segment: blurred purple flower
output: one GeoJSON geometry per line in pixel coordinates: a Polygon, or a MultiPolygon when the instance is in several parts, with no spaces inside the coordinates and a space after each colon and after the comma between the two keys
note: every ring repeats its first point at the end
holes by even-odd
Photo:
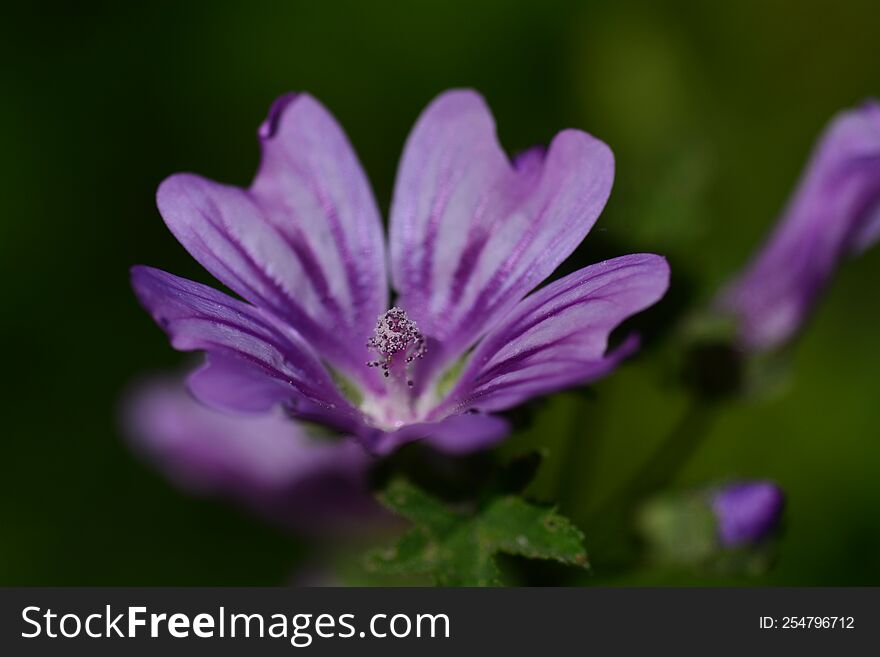
{"type": "Polygon", "coordinates": [[[207,351],[207,364],[188,380],[193,394],[214,407],[256,413],[280,404],[293,416],[321,422],[357,438],[370,452],[386,453],[405,441],[431,436],[462,452],[501,440],[508,425],[490,413],[507,409],[531,397],[598,379],[637,347],[635,336],[608,352],[608,334],[625,319],[658,301],[668,287],[668,266],[662,257],[646,254],[624,256],[582,269],[525,297],[574,251],[595,222],[611,192],[614,159],[607,145],[576,129],[560,132],[546,151],[534,148],[511,164],[498,143],[493,119],[481,96],[469,91],[450,91],[437,98],[420,117],[406,144],[398,173],[391,211],[387,258],[381,219],[366,177],[342,130],[328,112],[311,96],[290,94],[277,99],[259,130],[263,156],[259,171],[248,190],[220,184],[191,174],[175,174],[160,185],[156,201],[169,228],[197,261],[247,303],[208,287],[146,266],[133,267],[132,282],[140,301],[169,335],[175,349],[207,351]],[[397,292],[396,306],[389,310],[389,281],[397,292]]]}
{"type": "Polygon", "coordinates": [[[744,481],[730,484],[714,492],[711,504],[718,523],[718,534],[720,542],[726,547],[734,547],[757,543],[768,537],[778,526],[784,504],[784,496],[782,490],[774,483],[767,481],[744,481]]]}
{"type": "Polygon", "coordinates": [[[833,120],[819,140],[806,171],[785,213],[765,246],[745,271],[726,289],[720,300],[720,307],[736,316],[740,341],[746,348],[757,351],[774,349],[786,342],[801,328],[841,259],[868,249],[880,236],[880,104],[871,101],[859,108],[841,113],[833,120]]]}
{"type": "Polygon", "coordinates": [[[218,495],[240,503],[278,524],[301,531],[338,531],[349,526],[363,527],[364,519],[378,520],[384,515],[368,489],[367,474],[372,458],[353,441],[311,438],[300,425],[286,417],[280,408],[259,416],[236,416],[209,409],[191,396],[181,381],[162,379],[141,386],[130,394],[125,407],[125,430],[134,448],[153,462],[175,483],[188,491],[204,495],[218,495]]]}

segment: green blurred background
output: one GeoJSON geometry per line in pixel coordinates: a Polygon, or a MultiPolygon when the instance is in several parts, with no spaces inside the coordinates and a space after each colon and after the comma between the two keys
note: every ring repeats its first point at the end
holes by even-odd
{"type": "MultiPolygon", "coordinates": [[[[496,113],[502,142],[512,152],[546,140],[564,126],[584,128],[610,143],[617,156],[616,188],[601,221],[576,256],[577,263],[642,249],[666,254],[675,268],[674,293],[648,317],[648,349],[584,397],[569,394],[538,404],[540,422],[510,444],[544,446],[550,456],[537,486],[577,519],[586,518],[613,486],[638,468],[684,408],[683,394],[673,381],[662,330],[674,312],[706,301],[757,245],[783,204],[821,127],[834,112],[880,91],[880,8],[874,0],[823,2],[542,2],[445,0],[441,2],[154,2],[142,7],[33,4],[2,20],[2,176],[5,207],[0,223],[3,311],[2,475],[0,479],[0,584],[271,584],[288,580],[305,551],[300,542],[221,502],[186,497],[130,454],[118,429],[118,399],[126,386],[144,372],[178,368],[185,362],[137,305],[128,286],[127,268],[143,262],[200,280],[210,280],[167,232],[154,206],[154,189],[165,175],[187,169],[227,182],[247,184],[258,162],[255,131],[272,99],[288,89],[308,90],[323,101],[345,126],[386,209],[402,142],[419,111],[437,92],[456,85],[480,89],[496,113]]],[[[790,497],[777,567],[760,579],[724,579],[725,583],[802,584],[880,584],[880,407],[877,396],[880,253],[874,251],[844,267],[797,349],[792,377],[769,400],[727,407],[676,483],[688,487],[734,476],[775,478],[790,497]]],[[[640,571],[624,578],[593,577],[597,583],[701,583],[717,578],[640,571]]]]}

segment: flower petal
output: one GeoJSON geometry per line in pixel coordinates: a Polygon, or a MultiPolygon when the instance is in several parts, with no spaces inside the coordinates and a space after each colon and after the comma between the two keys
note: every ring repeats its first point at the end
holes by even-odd
{"type": "Polygon", "coordinates": [[[330,297],[324,291],[324,284],[315,284],[327,301],[337,304],[350,329],[364,343],[376,319],[388,306],[388,287],[384,233],[381,218],[367,178],[344,132],[330,113],[316,100],[307,94],[288,94],[277,101],[269,117],[260,130],[263,152],[261,167],[251,187],[252,192],[268,210],[271,219],[283,232],[287,227],[302,243],[301,250],[313,253],[313,258],[303,258],[308,274],[317,279],[325,278],[330,297]]]}
{"type": "Polygon", "coordinates": [[[423,440],[428,444],[440,451],[449,454],[462,455],[487,449],[495,445],[507,437],[511,430],[510,422],[498,416],[476,413],[467,413],[450,417],[434,426],[423,440]]]}
{"type": "MultiPolygon", "coordinates": [[[[356,413],[338,391],[326,370],[306,343],[292,330],[275,321],[270,315],[211,288],[150,267],[137,266],[132,269],[132,284],[141,303],[170,337],[172,346],[183,351],[202,350],[228,358],[236,358],[248,363],[267,379],[266,388],[276,381],[280,389],[286,389],[292,401],[303,398],[341,415],[352,415],[356,413]]],[[[242,410],[253,410],[253,400],[245,395],[242,410]]]]}
{"type": "Polygon", "coordinates": [[[610,260],[582,269],[551,284],[520,302],[509,317],[491,331],[476,348],[458,382],[448,397],[432,414],[436,416],[471,408],[486,412],[506,409],[531,397],[593,380],[605,374],[637,347],[637,341],[632,337],[611,353],[606,353],[609,333],[625,319],[657,302],[667,290],[669,279],[669,268],[664,258],[650,254],[634,254],[610,260]]]}
{"type": "Polygon", "coordinates": [[[820,139],[804,175],[785,213],[765,246],[752,263],[721,295],[719,306],[737,317],[741,342],[748,348],[760,351],[779,347],[796,333],[810,314],[819,295],[844,257],[864,250],[880,237],[880,104],[869,103],[858,109],[842,113],[834,119],[820,139]]]}
{"type": "Polygon", "coordinates": [[[262,414],[291,398],[290,386],[267,376],[263,371],[240,358],[225,356],[219,353],[214,353],[207,356],[205,364],[187,377],[187,385],[192,394],[203,403],[215,409],[228,412],[262,414]]]}
{"type": "Polygon", "coordinates": [[[202,494],[220,495],[240,502],[280,523],[300,529],[330,528],[346,518],[363,520],[366,511],[378,512],[370,497],[366,477],[372,459],[351,440],[333,442],[311,439],[297,423],[284,416],[280,409],[257,417],[229,415],[209,409],[192,398],[178,381],[160,379],[139,387],[129,398],[125,408],[126,430],[135,448],[158,464],[168,477],[184,488],[202,494]]]}
{"type": "Polygon", "coordinates": [[[301,421],[319,423],[347,434],[354,434],[363,430],[363,418],[353,413],[347,406],[331,405],[322,402],[314,403],[299,395],[292,396],[290,386],[266,375],[262,368],[240,358],[210,352],[205,364],[187,377],[187,386],[194,396],[202,403],[216,410],[241,414],[262,414],[282,404],[288,412],[301,421]]]}
{"type": "MultiPolygon", "coordinates": [[[[857,255],[874,245],[880,238],[880,194],[878,194],[878,198],[873,200],[872,206],[868,208],[865,213],[864,218],[860,223],[852,237],[852,251],[854,255],[857,255]]],[[[880,161],[878,161],[878,168],[880,168],[880,161]]]]}
{"type": "Polygon", "coordinates": [[[219,280],[245,298],[289,323],[327,359],[356,377],[375,384],[374,377],[365,376],[366,342],[376,317],[387,308],[387,281],[381,220],[370,187],[349,142],[332,116],[312,96],[290,94],[276,101],[260,131],[263,155],[261,167],[249,191],[219,184],[191,174],[178,174],[161,183],[157,195],[159,210],[171,230],[192,255],[219,280]]]}
{"type": "Polygon", "coordinates": [[[376,431],[360,438],[362,445],[371,453],[380,456],[388,455],[405,444],[421,440],[442,452],[454,455],[463,455],[490,448],[505,438],[509,433],[511,428],[509,422],[500,417],[478,413],[466,413],[447,417],[437,422],[427,422],[408,425],[395,432],[376,431]]]}
{"type": "Polygon", "coordinates": [[[613,156],[605,144],[581,131],[567,130],[558,134],[544,156],[540,150],[531,150],[513,166],[499,146],[492,117],[481,96],[469,91],[451,91],[440,96],[422,114],[408,139],[398,173],[390,220],[390,246],[393,284],[400,296],[399,302],[429,338],[444,346],[446,360],[456,357],[475,342],[499,317],[552,272],[577,247],[596,220],[609,196],[613,178],[613,156]]]}

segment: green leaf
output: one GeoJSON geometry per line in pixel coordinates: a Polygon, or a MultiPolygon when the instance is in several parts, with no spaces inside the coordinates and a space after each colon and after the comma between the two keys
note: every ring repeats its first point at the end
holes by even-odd
{"type": "Polygon", "coordinates": [[[535,559],[551,559],[568,564],[587,567],[587,558],[583,545],[583,534],[566,518],[558,514],[555,509],[536,506],[519,497],[507,496],[495,500],[484,510],[479,519],[479,528],[489,543],[495,546],[497,551],[535,559]]]}
{"type": "Polygon", "coordinates": [[[439,501],[419,488],[401,479],[392,481],[379,497],[380,501],[391,510],[412,522],[426,526],[441,532],[453,527],[458,522],[458,516],[439,501]]]}
{"type": "Polygon", "coordinates": [[[388,508],[413,522],[413,526],[394,546],[370,552],[365,565],[372,572],[393,575],[427,575],[437,584],[447,586],[488,586],[501,584],[500,572],[494,558],[498,552],[535,559],[548,559],[580,567],[587,568],[587,556],[583,546],[583,533],[553,509],[536,505],[514,495],[504,495],[490,499],[470,513],[453,510],[422,490],[403,480],[393,480],[379,498],[388,508]]]}

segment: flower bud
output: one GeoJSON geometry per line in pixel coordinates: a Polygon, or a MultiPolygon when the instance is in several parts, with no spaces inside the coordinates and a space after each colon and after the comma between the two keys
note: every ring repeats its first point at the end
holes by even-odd
{"type": "Polygon", "coordinates": [[[739,345],[750,352],[764,352],[780,348],[800,331],[841,261],[865,250],[880,238],[880,104],[872,100],[857,108],[840,113],[829,125],[817,143],[813,155],[789,204],[767,242],[751,263],[724,291],[717,302],[718,309],[735,319],[739,345]]]}
{"type": "Polygon", "coordinates": [[[744,481],[730,484],[716,491],[712,498],[712,508],[717,520],[718,541],[727,548],[758,544],[772,534],[779,524],[784,504],[784,494],[776,484],[768,481],[744,481]]]}

